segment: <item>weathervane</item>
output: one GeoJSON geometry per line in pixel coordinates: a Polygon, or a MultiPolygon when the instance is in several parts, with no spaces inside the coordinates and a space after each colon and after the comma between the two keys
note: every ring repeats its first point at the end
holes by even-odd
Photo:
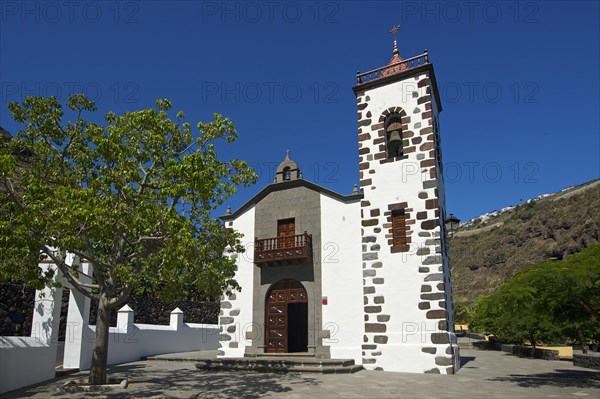
{"type": "Polygon", "coordinates": [[[397,26],[393,26],[393,27],[390,31],[392,34],[393,32],[394,40],[394,53],[396,53],[398,52],[397,45],[396,34],[399,30],[400,29],[400,25],[395,25],[397,26]]]}

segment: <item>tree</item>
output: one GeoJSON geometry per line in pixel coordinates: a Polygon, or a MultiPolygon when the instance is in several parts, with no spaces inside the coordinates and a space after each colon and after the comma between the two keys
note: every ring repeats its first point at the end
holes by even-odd
{"type": "Polygon", "coordinates": [[[503,340],[521,343],[527,339],[535,346],[535,342],[540,339],[551,340],[561,336],[581,341],[584,352],[586,337],[594,336],[600,329],[600,243],[595,243],[582,251],[562,260],[549,260],[540,262],[528,269],[523,270],[504,283],[497,292],[480,300],[475,314],[474,327],[497,334],[503,340]]]}
{"type": "Polygon", "coordinates": [[[540,262],[527,272],[528,279],[527,283],[535,289],[538,296],[537,301],[542,303],[554,324],[560,326],[565,334],[581,342],[583,351],[586,352],[586,338],[596,334],[600,324],[600,244],[597,243],[561,261],[553,260],[540,262]]]}
{"type": "Polygon", "coordinates": [[[534,348],[539,341],[551,341],[559,339],[561,333],[552,323],[542,304],[536,300],[536,290],[524,282],[526,273],[520,273],[503,283],[498,291],[488,296],[478,300],[474,318],[471,326],[474,330],[492,333],[498,337],[502,342],[520,344],[529,341],[534,348]]]}
{"type": "Polygon", "coordinates": [[[195,289],[215,298],[225,291],[239,287],[234,279],[235,263],[225,252],[243,252],[239,233],[227,229],[210,213],[240,186],[256,182],[256,175],[246,162],[239,160],[219,161],[214,143],[221,138],[228,144],[236,139],[237,133],[231,121],[215,113],[211,122],[198,123],[195,135],[180,111],[173,120],[167,115],[173,105],[167,100],[157,100],[154,108],[117,115],[109,111],[102,125],[83,119],[84,114],[95,111],[95,104],[83,95],[69,96],[66,111],[73,115],[75,121],[63,122],[64,110],[55,98],[27,98],[21,103],[8,104],[13,118],[25,126],[13,140],[0,142],[0,279],[21,278],[39,286],[52,280],[52,272],[42,273],[37,264],[41,258],[50,258],[74,288],[98,303],[95,340],[89,380],[91,384],[106,384],[106,373],[110,311],[125,304],[132,290],[141,285],[167,300],[185,296],[195,289]],[[92,283],[83,282],[76,267],[65,262],[68,252],[90,262],[93,267],[92,283]]]}

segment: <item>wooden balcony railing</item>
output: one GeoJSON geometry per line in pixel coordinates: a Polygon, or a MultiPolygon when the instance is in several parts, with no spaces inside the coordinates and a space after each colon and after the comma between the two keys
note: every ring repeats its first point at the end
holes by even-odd
{"type": "Polygon", "coordinates": [[[385,71],[395,71],[403,69],[409,69],[421,65],[427,64],[429,63],[427,50],[425,50],[423,54],[389,65],[366,72],[362,73],[357,72],[357,84],[361,84],[381,78],[381,77],[390,75],[395,73],[395,72],[387,74],[385,71]],[[400,68],[403,64],[406,68],[400,68]]]}
{"type": "Polygon", "coordinates": [[[312,236],[305,232],[304,234],[296,235],[288,237],[282,237],[259,239],[255,239],[254,262],[258,265],[280,265],[298,263],[309,261],[312,259],[312,236]]]}

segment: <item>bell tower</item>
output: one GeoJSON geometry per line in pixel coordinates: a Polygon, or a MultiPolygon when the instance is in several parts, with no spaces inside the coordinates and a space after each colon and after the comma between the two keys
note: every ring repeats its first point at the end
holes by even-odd
{"type": "Polygon", "coordinates": [[[357,84],[353,88],[357,99],[360,184],[364,197],[361,203],[364,328],[362,351],[364,368],[376,370],[452,374],[459,369],[459,353],[455,335],[449,262],[445,227],[445,202],[439,121],[439,114],[442,110],[434,70],[427,52],[404,60],[398,50],[396,36],[399,26],[391,30],[394,36],[393,56],[385,66],[363,73],[357,73],[357,84]]]}

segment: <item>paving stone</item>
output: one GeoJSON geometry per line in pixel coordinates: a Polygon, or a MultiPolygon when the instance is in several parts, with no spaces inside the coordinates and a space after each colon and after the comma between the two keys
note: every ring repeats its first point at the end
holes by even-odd
{"type": "MultiPolygon", "coordinates": [[[[453,371],[452,367],[440,366],[429,369],[427,374],[384,372],[379,365],[373,372],[364,370],[354,374],[343,375],[339,374],[293,373],[281,374],[231,371],[215,372],[204,372],[195,369],[195,361],[140,361],[109,367],[110,377],[119,378],[127,377],[131,383],[126,391],[102,394],[97,397],[145,397],[152,398],[165,397],[188,398],[194,397],[211,398],[247,397],[258,398],[387,398],[396,397],[415,398],[471,398],[483,396],[498,399],[531,398],[598,398],[598,389],[600,385],[600,371],[577,367],[568,362],[561,362],[519,358],[502,352],[461,349],[462,366],[453,377],[428,374],[453,371]],[[252,393],[248,393],[248,387],[252,387],[252,393]]],[[[73,377],[65,377],[20,390],[2,394],[2,398],[13,399],[25,397],[33,399],[46,399],[52,397],[84,399],[90,397],[90,393],[72,393],[56,396],[57,388],[73,377]]],[[[164,355],[166,357],[188,357],[202,352],[164,355]]],[[[214,357],[218,352],[212,351],[206,358],[214,357]]],[[[77,378],[87,376],[86,372],[76,374],[77,378]]],[[[376,346],[365,350],[377,350],[376,346]]]]}
{"type": "MultiPolygon", "coordinates": [[[[354,374],[274,373],[243,372],[237,371],[209,372],[196,370],[195,364],[198,360],[215,358],[217,351],[180,353],[163,355],[165,361],[140,361],[110,366],[109,373],[112,378],[129,378],[130,386],[123,392],[101,393],[95,397],[212,398],[266,398],[279,397],[302,398],[469,398],[482,397],[498,399],[531,398],[582,398],[597,399],[600,385],[600,371],[573,366],[570,362],[519,358],[503,352],[461,349],[462,366],[454,376],[440,376],[440,371],[453,372],[453,368],[444,366],[432,367],[426,374],[404,373],[381,371],[381,366],[375,367],[376,371],[364,370],[354,374]],[[178,358],[190,358],[196,356],[197,361],[172,361],[178,358]]],[[[80,399],[90,397],[90,393],[82,392],[57,395],[57,389],[71,379],[86,377],[87,371],[64,377],[19,390],[2,394],[2,399],[13,399],[26,397],[30,399],[45,399],[53,397],[80,399]]],[[[369,359],[371,365],[376,365],[376,359],[369,359]]]]}

